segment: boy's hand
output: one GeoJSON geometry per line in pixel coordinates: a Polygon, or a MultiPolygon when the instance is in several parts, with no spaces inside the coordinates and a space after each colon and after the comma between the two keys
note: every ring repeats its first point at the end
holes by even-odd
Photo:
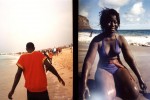
{"type": "Polygon", "coordinates": [[[12,96],[14,93],[14,91],[10,91],[8,95],[8,98],[12,100],[13,99],[12,96]]]}
{"type": "Polygon", "coordinates": [[[62,78],[58,78],[59,82],[64,86],[65,86],[65,83],[62,78]]]}

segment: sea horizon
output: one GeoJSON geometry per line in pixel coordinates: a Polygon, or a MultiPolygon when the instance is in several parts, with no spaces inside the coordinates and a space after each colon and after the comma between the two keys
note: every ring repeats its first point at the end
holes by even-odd
{"type": "MultiPolygon", "coordinates": [[[[150,30],[150,29],[119,29],[118,27],[118,30],[150,30]]],[[[101,29],[82,29],[84,30],[79,30],[79,32],[82,31],[90,30],[94,30],[101,31],[101,29]]]]}
{"type": "MultiPolygon", "coordinates": [[[[150,29],[148,30],[141,29],[143,30],[138,29],[136,30],[118,30],[118,33],[124,36],[128,43],[131,45],[143,46],[148,47],[146,46],[150,47],[150,29]]],[[[78,42],[90,42],[94,37],[102,32],[101,30],[95,30],[91,29],[89,30],[84,30],[78,31],[78,42]],[[91,32],[92,32],[92,36],[90,37],[91,32]]]]}

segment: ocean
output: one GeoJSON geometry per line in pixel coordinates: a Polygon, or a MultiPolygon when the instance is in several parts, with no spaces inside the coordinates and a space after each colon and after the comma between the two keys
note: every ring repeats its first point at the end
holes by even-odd
{"type": "MultiPolygon", "coordinates": [[[[127,41],[130,45],[145,46],[150,46],[150,30],[118,30],[118,33],[124,36],[127,41]]],[[[101,30],[81,30],[83,31],[79,31],[78,34],[78,42],[90,42],[94,37],[102,32],[101,30]],[[92,33],[92,37],[90,37],[91,31],[92,33]]]]}

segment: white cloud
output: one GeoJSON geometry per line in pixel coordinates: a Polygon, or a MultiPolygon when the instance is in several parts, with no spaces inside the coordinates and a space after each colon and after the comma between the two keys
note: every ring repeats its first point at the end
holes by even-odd
{"type": "Polygon", "coordinates": [[[88,12],[85,10],[83,9],[79,11],[79,15],[81,15],[87,17],[88,17],[88,12]]]}
{"type": "Polygon", "coordinates": [[[142,2],[139,2],[135,4],[134,3],[133,8],[132,6],[130,13],[131,11],[131,14],[135,15],[139,15],[144,13],[145,12],[145,8],[144,10],[142,2]]]}
{"type": "Polygon", "coordinates": [[[99,0],[99,1],[98,5],[103,8],[105,7],[117,9],[115,10],[119,11],[120,7],[121,7],[127,4],[129,0],[99,0]]]}
{"type": "Polygon", "coordinates": [[[134,4],[129,12],[122,16],[128,21],[131,22],[137,22],[141,20],[141,15],[145,12],[145,8],[144,10],[142,2],[138,2],[134,4]]]}
{"type": "Polygon", "coordinates": [[[132,22],[136,22],[140,21],[140,17],[138,16],[136,16],[129,14],[122,16],[127,19],[125,20],[132,22]]]}

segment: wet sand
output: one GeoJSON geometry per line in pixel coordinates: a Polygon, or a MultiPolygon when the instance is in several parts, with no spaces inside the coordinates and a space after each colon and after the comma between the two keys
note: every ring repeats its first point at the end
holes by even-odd
{"type": "MultiPolygon", "coordinates": [[[[0,59],[0,77],[1,75],[0,80],[0,100],[8,100],[8,94],[12,86],[14,79],[17,69],[16,63],[18,58],[19,58],[19,56],[15,56],[15,59],[14,56],[12,56],[6,57],[7,55],[4,56],[7,58],[4,60],[0,59]]],[[[15,92],[13,96],[14,100],[27,100],[26,97],[26,89],[24,87],[24,78],[22,75],[20,81],[17,86],[15,92]]]]}
{"type": "MultiPolygon", "coordinates": [[[[51,100],[72,100],[73,94],[73,59],[73,53],[72,53],[70,48],[64,48],[66,49],[62,49],[62,53],[58,54],[58,56],[53,56],[53,62],[52,60],[53,65],[65,82],[65,86],[64,86],[61,84],[59,82],[56,76],[55,76],[50,72],[45,73],[47,74],[48,88],[47,86],[48,90],[49,96],[51,100]]],[[[0,72],[1,77],[0,80],[0,100],[8,100],[7,96],[12,86],[14,79],[15,74],[17,70],[17,66],[14,64],[17,62],[18,56],[16,60],[15,58],[11,63],[8,59],[3,65],[1,62],[1,67],[2,65],[0,72]]],[[[26,93],[26,88],[24,88],[24,78],[22,74],[20,81],[17,86],[15,92],[13,96],[14,100],[27,100],[26,93]]]]}
{"type": "MultiPolygon", "coordinates": [[[[147,86],[147,92],[148,92],[144,97],[143,94],[140,94],[140,96],[138,100],[150,100],[150,77],[149,79],[150,75],[150,63],[149,65],[150,59],[150,47],[134,46],[130,45],[130,49],[132,53],[132,55],[133,55],[138,66],[138,68],[142,76],[144,81],[146,82],[147,86]]],[[[78,72],[79,77],[81,76],[82,66],[84,60],[89,44],[90,43],[79,43],[78,46],[78,70],[79,74],[78,72]]],[[[95,61],[90,72],[89,80],[90,79],[94,79],[94,77],[95,73],[98,60],[99,58],[97,53],[97,55],[95,61]]],[[[135,78],[136,78],[135,76],[124,60],[123,55],[122,57],[122,53],[120,56],[123,63],[130,71],[135,78]]],[[[120,98],[116,97],[116,100],[121,100],[120,98]]]]}

